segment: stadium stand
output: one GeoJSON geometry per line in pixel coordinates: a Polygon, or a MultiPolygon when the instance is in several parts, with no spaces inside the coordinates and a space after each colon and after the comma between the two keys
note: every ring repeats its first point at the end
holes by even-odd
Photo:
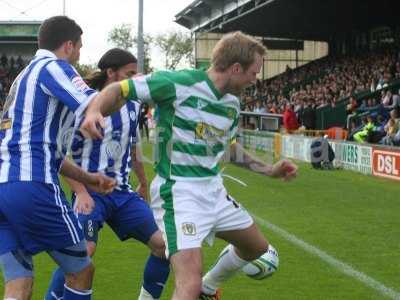
{"type": "Polygon", "coordinates": [[[15,78],[18,74],[25,66],[27,62],[19,55],[16,59],[13,55],[9,57],[3,53],[0,59],[0,109],[4,101],[11,85],[15,78]]]}
{"type": "Polygon", "coordinates": [[[38,29],[41,23],[36,21],[26,21],[22,22],[16,21],[0,21],[0,108],[2,108],[10,87],[15,78],[34,54],[38,48],[37,43],[37,37],[38,29]]]}
{"type": "Polygon", "coordinates": [[[398,90],[395,89],[396,85],[391,89],[388,88],[390,84],[396,83],[400,78],[400,60],[395,48],[389,48],[336,58],[330,57],[314,62],[297,70],[288,70],[284,74],[257,84],[254,88],[247,90],[245,110],[256,112],[284,113],[286,104],[293,105],[299,123],[308,129],[316,129],[315,121],[310,119],[307,108],[310,107],[314,110],[327,107],[335,107],[338,102],[345,102],[347,114],[352,115],[356,113],[368,111],[376,111],[382,104],[382,115],[386,120],[390,109],[399,109],[399,100],[398,90]]]}
{"type": "MultiPolygon", "coordinates": [[[[393,9],[393,2],[389,0],[378,1],[370,0],[339,1],[331,0],[326,1],[308,0],[303,1],[275,0],[243,1],[239,4],[235,1],[207,1],[197,0],[176,15],[176,22],[196,32],[211,32],[220,33],[239,30],[261,38],[278,38],[296,42],[310,40],[327,42],[329,46],[329,55],[297,68],[286,67],[286,71],[279,75],[265,80],[259,80],[255,87],[247,90],[243,97],[243,111],[255,113],[271,113],[292,116],[291,109],[296,114],[298,126],[304,130],[324,130],[330,128],[337,128],[340,136],[352,140],[356,132],[363,130],[367,123],[366,119],[369,115],[372,125],[365,142],[397,144],[394,132],[398,127],[398,122],[389,117],[391,110],[396,111],[398,116],[400,108],[399,90],[400,86],[400,29],[396,22],[397,16],[393,9]],[[389,125],[393,123],[390,131],[393,138],[387,138],[389,125]],[[286,16],[281,19],[274,16],[286,16]]],[[[246,116],[249,129],[258,129],[255,116],[246,116]]],[[[290,126],[282,122],[286,130],[290,132],[297,126],[292,120],[290,126]]]]}

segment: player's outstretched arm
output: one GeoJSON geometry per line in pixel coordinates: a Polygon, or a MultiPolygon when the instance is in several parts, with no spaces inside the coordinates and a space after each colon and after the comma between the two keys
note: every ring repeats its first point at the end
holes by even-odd
{"type": "Polygon", "coordinates": [[[83,184],[92,191],[105,194],[112,192],[117,182],[113,179],[100,173],[90,173],[85,171],[75,164],[67,159],[64,159],[60,169],[60,174],[66,177],[68,177],[83,184]]]}
{"type": "Polygon", "coordinates": [[[93,199],[88,192],[85,186],[79,182],[72,179],[68,177],[64,177],[65,180],[68,184],[71,189],[71,191],[75,193],[74,211],[79,214],[90,214],[92,211],[95,205],[95,203],[93,199]]]}
{"type": "Polygon", "coordinates": [[[236,142],[231,145],[231,151],[230,156],[232,162],[241,166],[249,169],[258,173],[277,178],[281,178],[287,181],[292,179],[297,176],[297,171],[298,167],[292,162],[286,159],[278,161],[278,162],[272,165],[266,163],[255,157],[251,155],[244,149],[242,145],[236,142]]]}
{"type": "Polygon", "coordinates": [[[121,91],[121,87],[119,82],[115,82],[105,87],[91,102],[86,109],[84,121],[81,125],[80,129],[82,133],[85,137],[90,138],[97,139],[102,138],[101,128],[104,128],[104,117],[109,115],[118,110],[125,104],[126,100],[122,96],[121,91]]]}
{"type": "Polygon", "coordinates": [[[132,168],[137,178],[139,183],[137,188],[136,190],[144,199],[148,201],[149,200],[148,195],[148,185],[147,180],[144,169],[141,150],[140,146],[137,144],[132,146],[131,157],[132,155],[132,168]]]}

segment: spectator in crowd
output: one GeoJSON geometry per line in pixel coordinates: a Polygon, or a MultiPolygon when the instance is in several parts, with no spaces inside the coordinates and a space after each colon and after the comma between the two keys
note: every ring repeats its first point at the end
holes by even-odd
{"type": "Polygon", "coordinates": [[[388,145],[393,145],[393,139],[395,135],[397,132],[396,123],[393,119],[389,119],[385,127],[386,134],[387,135],[383,137],[381,141],[381,144],[388,145]]]}
{"type": "Polygon", "coordinates": [[[12,55],[9,61],[9,63],[10,69],[15,67],[15,60],[13,56],[12,55]]]}
{"type": "Polygon", "coordinates": [[[357,112],[364,111],[367,109],[367,98],[366,100],[365,98],[361,100],[361,104],[360,105],[357,109],[357,112]]]}
{"type": "MultiPolygon", "coordinates": [[[[400,58],[395,47],[387,47],[353,55],[338,57],[326,57],[312,62],[298,68],[289,70],[273,78],[263,81],[259,81],[256,88],[250,88],[245,93],[253,100],[262,100],[262,106],[267,107],[267,112],[282,114],[285,109],[285,103],[288,102],[293,105],[300,124],[310,128],[315,128],[315,118],[309,115],[315,115],[315,109],[326,107],[335,107],[339,101],[361,93],[378,92],[388,86],[393,78],[400,78],[400,58]],[[313,102],[314,113],[310,112],[309,101],[313,102]],[[305,120],[302,119],[305,114],[305,120]]],[[[381,97],[374,103],[373,97],[359,99],[355,97],[350,99],[350,105],[347,110],[350,115],[365,111],[377,110],[382,116],[387,117],[388,111],[395,108],[399,109],[399,96],[386,89],[381,97]]]]}
{"type": "Polygon", "coordinates": [[[362,128],[358,126],[357,125],[357,124],[355,120],[353,118],[350,122],[350,124],[348,128],[348,133],[347,140],[352,141],[353,139],[354,134],[362,128]]]}
{"type": "Polygon", "coordinates": [[[363,143],[367,142],[368,136],[371,134],[375,127],[373,118],[369,115],[366,119],[366,125],[361,129],[363,130],[359,131],[353,135],[353,137],[354,141],[361,143],[363,143]]]}
{"type": "Polygon", "coordinates": [[[380,143],[386,145],[394,145],[395,137],[400,128],[400,119],[398,118],[397,111],[393,109],[390,113],[390,117],[383,130],[387,133],[386,134],[382,139],[380,143]]]}
{"type": "Polygon", "coordinates": [[[7,56],[3,53],[0,59],[0,62],[3,68],[5,68],[8,64],[8,60],[7,56]]]}
{"type": "Polygon", "coordinates": [[[352,96],[349,101],[348,105],[346,107],[347,119],[346,128],[349,128],[352,117],[353,119],[356,115],[358,110],[358,104],[356,98],[352,96]]]}
{"type": "Polygon", "coordinates": [[[269,111],[269,113],[278,114],[279,112],[279,110],[277,104],[274,102],[273,102],[271,107],[269,111]]]}
{"type": "Polygon", "coordinates": [[[388,91],[382,91],[382,96],[381,103],[382,103],[384,107],[389,107],[392,103],[392,94],[390,90],[386,90],[388,91]]]}
{"type": "Polygon", "coordinates": [[[398,115],[400,114],[400,98],[399,94],[393,94],[391,104],[385,107],[388,110],[396,110],[398,115]]]}
{"type": "Polygon", "coordinates": [[[396,146],[400,146],[400,125],[399,128],[393,139],[393,145],[396,146]]]}
{"type": "Polygon", "coordinates": [[[148,119],[149,105],[145,103],[140,106],[139,124],[139,128],[141,133],[141,136],[145,135],[147,139],[148,142],[149,140],[149,136],[148,119]]]}
{"type": "Polygon", "coordinates": [[[297,122],[297,117],[293,109],[293,105],[292,105],[288,103],[287,102],[285,111],[283,115],[283,126],[288,133],[298,129],[299,127],[298,120],[297,122]]]}
{"type": "Polygon", "coordinates": [[[1,79],[0,82],[0,105],[2,104],[5,99],[4,90],[4,89],[1,79]]]}
{"type": "Polygon", "coordinates": [[[264,107],[263,107],[261,102],[259,99],[257,102],[256,100],[255,108],[254,106],[253,112],[258,113],[264,113],[266,112],[264,107]]]}
{"type": "Polygon", "coordinates": [[[19,55],[16,61],[17,65],[18,68],[21,69],[22,69],[24,65],[24,61],[21,56],[22,55],[19,55]]]}
{"type": "Polygon", "coordinates": [[[16,65],[15,60],[13,57],[9,58],[4,54],[0,57],[0,84],[2,87],[0,93],[0,103],[4,102],[12,83],[16,77],[19,72],[24,68],[24,63],[22,60],[22,65],[17,63],[16,65]]]}
{"type": "Polygon", "coordinates": [[[314,106],[313,107],[314,104],[312,100],[309,100],[306,106],[303,111],[302,118],[302,125],[308,130],[314,130],[316,127],[316,112],[314,106]]]}
{"type": "Polygon", "coordinates": [[[349,102],[349,103],[346,107],[346,111],[348,115],[351,115],[355,113],[357,109],[358,105],[357,100],[356,101],[355,97],[351,96],[349,102]]]}
{"type": "Polygon", "coordinates": [[[382,135],[385,135],[385,131],[384,128],[386,124],[385,121],[384,117],[382,115],[378,115],[377,118],[376,126],[376,130],[382,133],[384,134],[382,135]]]}

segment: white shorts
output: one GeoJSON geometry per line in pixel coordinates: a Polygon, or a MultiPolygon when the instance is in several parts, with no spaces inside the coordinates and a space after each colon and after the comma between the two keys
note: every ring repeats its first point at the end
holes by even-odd
{"type": "Polygon", "coordinates": [[[168,180],[157,175],[150,186],[151,201],[151,205],[157,225],[163,234],[164,241],[166,242],[166,256],[168,257],[180,250],[201,247],[204,239],[211,245],[217,232],[245,229],[251,226],[254,222],[248,212],[228,194],[225,188],[221,177],[216,177],[210,180],[190,181],[180,181],[168,180]]]}

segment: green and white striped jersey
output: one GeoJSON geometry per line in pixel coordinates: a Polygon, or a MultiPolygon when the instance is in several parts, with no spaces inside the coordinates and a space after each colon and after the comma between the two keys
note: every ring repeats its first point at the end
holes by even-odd
{"type": "Polygon", "coordinates": [[[178,180],[195,180],[209,178],[217,175],[220,171],[218,163],[237,131],[240,112],[239,98],[230,94],[220,95],[205,71],[189,69],[191,70],[157,72],[150,75],[126,80],[121,82],[122,95],[126,99],[138,99],[142,101],[155,103],[159,111],[159,118],[157,124],[157,136],[156,151],[157,155],[155,168],[158,175],[167,179],[178,180]]]}

